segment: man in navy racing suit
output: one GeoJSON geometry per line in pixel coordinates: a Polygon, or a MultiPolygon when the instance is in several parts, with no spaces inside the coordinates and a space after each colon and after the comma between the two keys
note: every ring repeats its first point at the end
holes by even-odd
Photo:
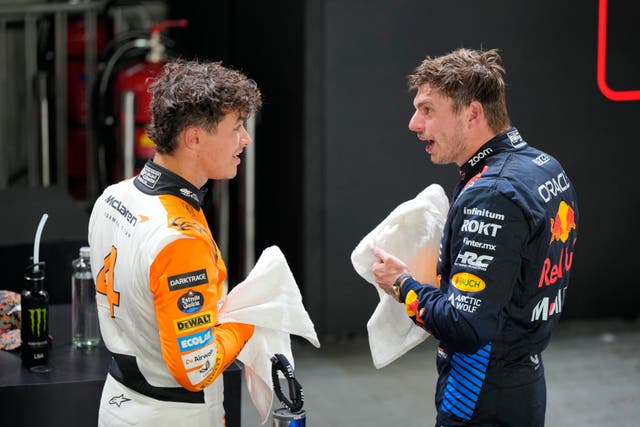
{"type": "Polygon", "coordinates": [[[426,150],[435,164],[457,163],[461,179],[454,191],[442,238],[437,268],[438,283],[422,284],[413,279],[406,265],[396,257],[378,248],[372,248],[378,260],[372,268],[377,283],[406,307],[407,313],[415,323],[440,340],[437,359],[439,377],[436,392],[437,426],[543,426],[546,406],[546,388],[541,354],[548,344],[553,330],[564,307],[576,241],[579,216],[575,189],[559,162],[549,155],[528,145],[510,122],[505,103],[503,70],[498,52],[460,49],[441,57],[426,58],[409,79],[410,88],[417,91],[414,101],[415,112],[408,126],[426,145],[426,150]]]}

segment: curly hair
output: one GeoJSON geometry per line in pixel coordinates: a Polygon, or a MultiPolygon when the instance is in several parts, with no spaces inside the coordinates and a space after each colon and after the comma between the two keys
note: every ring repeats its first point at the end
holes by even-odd
{"type": "Polygon", "coordinates": [[[504,74],[505,70],[501,64],[501,58],[497,50],[480,51],[462,48],[439,57],[433,58],[428,56],[414,71],[408,78],[408,85],[410,90],[416,90],[422,85],[427,83],[444,95],[452,98],[454,105],[454,112],[458,112],[474,100],[480,102],[483,106],[489,127],[495,132],[500,132],[511,126],[506,106],[504,74]]]}
{"type": "Polygon", "coordinates": [[[165,65],[160,76],[153,81],[149,88],[149,92],[152,96],[150,107],[151,120],[147,128],[148,135],[154,141],[158,153],[171,154],[176,148],[176,136],[189,125],[197,125],[212,133],[222,118],[230,112],[237,111],[246,116],[258,110],[261,106],[261,94],[255,82],[238,71],[223,67],[219,62],[201,63],[194,61],[179,60],[165,65]]]}

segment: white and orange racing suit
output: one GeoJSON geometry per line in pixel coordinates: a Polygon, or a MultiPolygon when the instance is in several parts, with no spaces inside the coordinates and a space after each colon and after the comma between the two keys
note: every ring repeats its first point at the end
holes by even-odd
{"type": "Polygon", "coordinates": [[[253,326],[239,323],[218,324],[217,317],[226,276],[226,268],[200,208],[204,193],[177,175],[149,161],[138,176],[108,187],[95,203],[89,225],[92,273],[96,284],[98,311],[101,333],[107,348],[114,354],[101,398],[99,417],[99,426],[140,425],[156,427],[182,425],[188,420],[190,426],[224,426],[222,371],[233,361],[253,332],[253,326]]]}

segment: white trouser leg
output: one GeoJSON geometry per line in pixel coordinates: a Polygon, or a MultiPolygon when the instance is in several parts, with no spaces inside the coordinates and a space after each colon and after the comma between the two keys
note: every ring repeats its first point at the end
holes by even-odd
{"type": "Polygon", "coordinates": [[[98,425],[100,427],[136,426],[145,427],[175,427],[187,423],[191,427],[224,427],[223,388],[223,381],[221,377],[205,390],[205,404],[163,401],[154,399],[136,392],[123,385],[111,377],[111,375],[107,375],[101,398],[98,425]]]}

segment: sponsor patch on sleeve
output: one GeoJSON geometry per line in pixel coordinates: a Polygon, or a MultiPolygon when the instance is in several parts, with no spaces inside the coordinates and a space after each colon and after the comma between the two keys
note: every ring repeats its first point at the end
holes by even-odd
{"type": "Polygon", "coordinates": [[[168,277],[168,281],[169,291],[173,291],[204,284],[208,283],[208,278],[207,274],[206,269],[202,269],[194,271],[173,276],[168,277]]]}
{"type": "Polygon", "coordinates": [[[485,289],[486,285],[485,281],[479,277],[473,274],[466,272],[460,272],[453,275],[452,279],[452,283],[454,287],[460,290],[467,292],[477,292],[481,291],[485,289]]]}
{"type": "Polygon", "coordinates": [[[200,310],[204,303],[204,296],[199,292],[190,289],[178,299],[177,305],[179,309],[183,312],[188,313],[194,313],[200,310]]]}
{"type": "Polygon", "coordinates": [[[210,327],[208,329],[178,338],[177,341],[181,352],[187,352],[199,349],[205,346],[214,341],[213,331],[210,327]]]}
{"type": "Polygon", "coordinates": [[[211,311],[207,311],[199,314],[187,317],[174,320],[174,327],[177,334],[180,335],[190,331],[204,327],[212,324],[212,317],[213,315],[211,311]]]}
{"type": "Polygon", "coordinates": [[[181,356],[185,370],[189,371],[202,366],[206,360],[210,360],[214,358],[217,354],[217,348],[214,342],[200,349],[181,356]]]}
{"type": "Polygon", "coordinates": [[[216,354],[215,361],[208,357],[203,364],[197,368],[187,373],[190,383],[195,386],[205,380],[209,375],[214,374],[219,370],[222,362],[222,354],[216,354]]]}

